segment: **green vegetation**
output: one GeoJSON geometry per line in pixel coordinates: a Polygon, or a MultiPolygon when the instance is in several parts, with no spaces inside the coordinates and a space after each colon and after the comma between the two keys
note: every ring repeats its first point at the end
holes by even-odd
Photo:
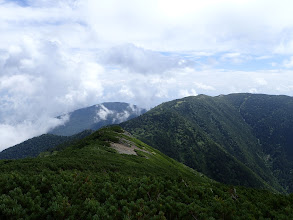
{"type": "Polygon", "coordinates": [[[200,95],[195,97],[189,97],[164,103],[149,111],[143,115],[129,121],[122,123],[121,126],[132,133],[135,137],[156,148],[167,155],[203,173],[209,177],[223,183],[248,186],[260,188],[273,188],[279,191],[284,191],[263,160],[263,153],[257,139],[253,134],[250,127],[243,120],[239,112],[228,102],[211,97],[200,95]]]}
{"type": "Polygon", "coordinates": [[[102,129],[50,156],[31,159],[11,160],[0,160],[0,219],[136,219],[288,219],[293,218],[293,195],[274,194],[269,191],[230,186],[218,183],[168,157],[140,141],[128,135],[120,127],[116,126],[102,129]],[[140,151],[140,156],[119,154],[111,148],[111,142],[120,143],[122,138],[126,139],[139,148],[149,152],[140,151]]]}
{"type": "Polygon", "coordinates": [[[222,98],[232,103],[239,112],[247,124],[251,126],[253,134],[258,138],[261,147],[264,154],[264,160],[276,176],[283,187],[289,192],[293,192],[293,178],[292,174],[293,166],[293,114],[293,98],[286,96],[278,96],[243,94],[234,94],[222,97],[222,98]]]}
{"type": "Polygon", "coordinates": [[[132,120],[122,123],[121,126],[130,132],[137,138],[154,147],[169,156],[205,174],[209,177],[218,181],[229,184],[265,188],[271,187],[280,192],[293,192],[293,180],[292,176],[293,164],[293,135],[293,98],[285,96],[276,96],[245,94],[231,94],[233,95],[212,97],[201,95],[194,97],[189,97],[164,103],[154,108],[143,115],[132,120]]]}

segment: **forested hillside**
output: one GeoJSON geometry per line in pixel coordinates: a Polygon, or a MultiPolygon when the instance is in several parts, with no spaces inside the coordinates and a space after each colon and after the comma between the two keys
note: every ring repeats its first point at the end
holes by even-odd
{"type": "Polygon", "coordinates": [[[201,95],[194,97],[189,97],[164,103],[156,107],[145,114],[135,119],[123,123],[120,125],[140,139],[171,157],[187,165],[204,173],[210,177],[224,183],[237,184],[256,187],[263,187],[267,184],[280,191],[292,192],[290,171],[283,167],[290,167],[289,159],[285,159],[292,149],[290,132],[293,126],[292,119],[292,97],[272,96],[275,103],[269,103],[270,96],[262,95],[262,100],[249,103],[244,101],[246,96],[258,98],[258,95],[246,94],[234,94],[229,96],[212,97],[201,95]],[[268,150],[272,148],[277,150],[269,155],[268,150]],[[278,166],[279,170],[273,167],[278,166]]]}
{"type": "Polygon", "coordinates": [[[293,218],[293,199],[292,195],[275,194],[269,191],[224,185],[216,182],[193,170],[179,163],[131,136],[116,125],[115,127],[101,129],[80,141],[48,156],[31,159],[5,160],[0,160],[0,219],[7,219],[95,219],[288,219],[293,218]]]}
{"type": "Polygon", "coordinates": [[[266,163],[272,170],[275,176],[279,179],[281,184],[290,192],[293,192],[293,178],[292,174],[293,170],[293,98],[288,96],[261,95],[241,94],[233,94],[226,96],[221,97],[227,100],[235,106],[238,110],[246,123],[250,125],[255,136],[259,140],[261,148],[264,153],[266,163]]]}

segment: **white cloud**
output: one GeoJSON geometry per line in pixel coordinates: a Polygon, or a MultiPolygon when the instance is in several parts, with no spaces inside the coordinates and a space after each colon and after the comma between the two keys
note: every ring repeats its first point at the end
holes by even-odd
{"type": "Polygon", "coordinates": [[[214,90],[216,89],[212,86],[201,83],[196,82],[194,83],[197,88],[205,90],[214,90]]]}
{"type": "Polygon", "coordinates": [[[176,68],[184,68],[190,66],[194,66],[194,62],[182,59],[182,58],[174,56],[165,56],[158,52],[153,51],[144,49],[136,46],[132,44],[126,44],[111,48],[102,52],[99,56],[99,61],[108,66],[111,66],[117,68],[124,68],[129,71],[137,73],[148,74],[155,73],[159,73],[161,74],[168,70],[176,68]]]}
{"type": "Polygon", "coordinates": [[[251,88],[250,90],[249,88],[249,93],[258,93],[258,90],[255,88],[251,88]]]}
{"type": "Polygon", "coordinates": [[[25,120],[19,123],[11,125],[11,124],[0,123],[0,135],[1,139],[0,146],[0,151],[4,150],[6,148],[17,144],[35,136],[37,136],[52,128],[56,126],[64,123],[67,119],[68,118],[63,118],[59,120],[55,118],[50,118],[42,116],[38,120],[34,121],[27,121],[25,120]]]}
{"type": "Polygon", "coordinates": [[[256,80],[255,80],[257,84],[258,84],[262,86],[264,86],[268,84],[268,82],[263,78],[256,78],[256,80]]]}
{"type": "Polygon", "coordinates": [[[141,108],[137,106],[130,103],[129,104],[128,108],[129,108],[131,113],[135,113],[136,115],[140,115],[142,112],[143,108],[141,108]]]}
{"type": "Polygon", "coordinates": [[[288,93],[292,94],[293,88],[292,83],[291,85],[287,85],[284,84],[280,85],[279,85],[274,89],[280,93],[278,94],[288,94],[288,93]]]}
{"type": "Polygon", "coordinates": [[[235,64],[240,64],[250,59],[252,59],[248,56],[240,53],[226,53],[222,55],[220,59],[222,61],[229,61],[235,64]]]}
{"type": "Polygon", "coordinates": [[[273,67],[275,67],[279,65],[275,62],[272,62],[271,65],[273,67]]]}
{"type": "Polygon", "coordinates": [[[133,92],[132,92],[130,88],[124,85],[123,85],[121,89],[120,88],[119,93],[123,96],[127,96],[129,98],[134,98],[135,96],[133,92]]]}
{"type": "Polygon", "coordinates": [[[27,0],[25,7],[15,1],[2,1],[0,6],[0,132],[2,149],[25,139],[45,132],[58,121],[53,120],[54,116],[82,107],[108,101],[124,101],[148,108],[169,100],[199,93],[205,93],[211,95],[225,94],[233,92],[254,92],[293,95],[292,61],[293,47],[292,39],[293,27],[293,15],[291,11],[293,4],[291,0],[270,1],[264,0],[255,1],[251,0],[180,0],[143,0],[139,1],[131,0],[122,1],[116,0],[60,0],[56,1],[40,0],[27,0]],[[240,68],[232,70],[228,68],[215,69],[215,66],[227,63],[244,65],[252,60],[258,64],[254,71],[246,71],[240,68]],[[266,60],[269,67],[262,68],[266,60]],[[55,121],[48,125],[46,121],[55,121]],[[286,69],[277,70],[278,66],[286,69]]]}
{"type": "Polygon", "coordinates": [[[292,68],[293,66],[293,56],[291,56],[287,61],[286,59],[283,63],[283,66],[286,68],[292,68]]]}
{"type": "Polygon", "coordinates": [[[265,55],[261,56],[258,56],[254,59],[259,60],[264,60],[272,58],[272,56],[270,55],[265,55]]]}
{"type": "Polygon", "coordinates": [[[113,118],[112,122],[115,123],[120,123],[125,121],[129,118],[130,114],[128,111],[124,111],[122,112],[117,114],[115,118],[113,118]]]}
{"type": "Polygon", "coordinates": [[[101,120],[107,120],[107,118],[108,116],[113,114],[114,112],[110,110],[103,105],[102,104],[98,104],[96,107],[100,108],[99,109],[96,114],[95,121],[98,122],[101,120]]]}
{"type": "Polygon", "coordinates": [[[73,53],[69,50],[63,48],[58,43],[36,39],[24,36],[21,44],[14,44],[5,52],[6,56],[1,56],[0,75],[0,115],[1,133],[4,140],[0,142],[0,148],[9,147],[7,140],[11,140],[11,144],[17,143],[11,139],[4,129],[12,130],[14,135],[21,133],[16,140],[23,141],[32,135],[39,135],[47,132],[50,126],[46,125],[46,121],[52,120],[57,115],[94,102],[103,95],[103,89],[98,75],[103,74],[103,67],[93,61],[95,57],[81,57],[79,53],[73,53]],[[41,118],[45,121],[40,122],[41,118]]]}
{"type": "Polygon", "coordinates": [[[192,88],[189,92],[187,89],[181,89],[179,92],[179,96],[182,97],[193,96],[197,96],[198,95],[196,91],[193,89],[192,88]]]}
{"type": "Polygon", "coordinates": [[[222,0],[218,1],[210,0],[205,1],[195,0],[173,0],[169,1],[163,0],[144,0],[138,1],[128,0],[123,2],[115,0],[102,1],[91,0],[70,1],[33,1],[28,1],[33,7],[22,7],[6,2],[0,6],[0,27],[4,27],[1,33],[2,45],[18,40],[19,34],[31,34],[47,38],[55,38],[59,40],[65,45],[72,47],[85,47],[89,48],[109,46],[127,43],[132,43],[148,49],[165,51],[182,50],[191,50],[204,52],[231,51],[236,53],[240,51],[257,53],[268,52],[287,53],[293,49],[291,39],[293,15],[290,10],[293,4],[291,0],[271,1],[261,0],[257,1],[247,0],[222,0]]]}

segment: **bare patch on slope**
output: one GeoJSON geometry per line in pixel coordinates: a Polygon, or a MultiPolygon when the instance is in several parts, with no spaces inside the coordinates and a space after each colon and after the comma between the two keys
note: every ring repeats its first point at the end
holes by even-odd
{"type": "Polygon", "coordinates": [[[122,137],[119,141],[119,143],[111,143],[111,148],[116,149],[118,153],[122,154],[135,155],[137,156],[136,150],[137,150],[150,154],[150,152],[146,150],[142,149],[138,147],[132,142],[123,138],[122,137]]]}

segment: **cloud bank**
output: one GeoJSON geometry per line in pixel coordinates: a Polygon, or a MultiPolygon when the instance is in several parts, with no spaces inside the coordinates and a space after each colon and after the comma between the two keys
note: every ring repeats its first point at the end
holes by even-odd
{"type": "Polygon", "coordinates": [[[122,101],[132,103],[142,107],[150,108],[162,102],[185,96],[201,94],[216,95],[237,92],[246,92],[293,95],[293,15],[291,11],[293,2],[289,0],[272,1],[232,0],[209,0],[205,1],[189,0],[155,0],[141,1],[129,0],[125,1],[111,0],[106,1],[82,0],[42,1],[30,0],[0,0],[0,150],[46,132],[51,128],[63,122],[54,117],[79,108],[109,101],[122,101]]]}

